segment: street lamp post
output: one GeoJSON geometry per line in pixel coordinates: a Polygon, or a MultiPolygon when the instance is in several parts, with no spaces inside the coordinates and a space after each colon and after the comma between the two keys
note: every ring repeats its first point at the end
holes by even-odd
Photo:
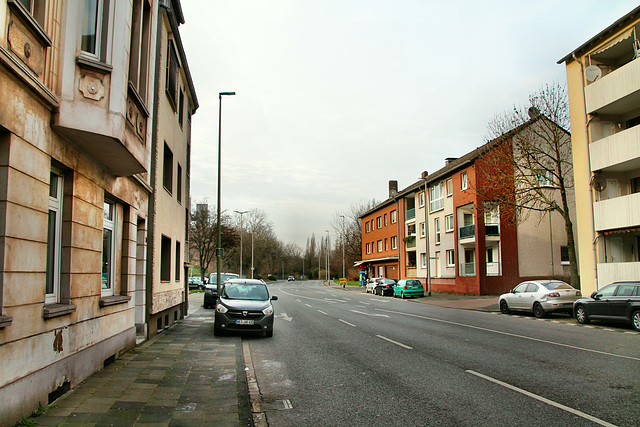
{"type": "Polygon", "coordinates": [[[222,97],[235,95],[235,92],[219,92],[219,121],[218,144],[218,171],[217,194],[217,245],[216,252],[217,294],[220,295],[221,289],[221,263],[222,253],[221,230],[221,135],[222,113],[222,97]]]}
{"type": "Polygon", "coordinates": [[[339,215],[342,219],[342,239],[341,237],[342,243],[342,267],[343,265],[342,272],[342,278],[346,278],[345,271],[345,239],[344,228],[345,216],[343,215],[339,215]]]}
{"type": "Polygon", "coordinates": [[[241,230],[240,235],[241,233],[240,250],[240,262],[239,275],[242,279],[243,255],[243,214],[250,212],[248,211],[239,211],[235,210],[234,212],[240,215],[240,226],[241,230]]]}
{"type": "Polygon", "coordinates": [[[326,277],[328,284],[329,282],[330,273],[329,270],[329,257],[330,245],[329,238],[330,240],[329,230],[325,230],[327,233],[327,242],[326,247],[327,245],[326,256],[326,266],[327,268],[326,273],[326,277]]]}
{"type": "Polygon", "coordinates": [[[431,281],[430,260],[431,262],[430,253],[430,249],[429,226],[427,212],[428,212],[427,199],[428,201],[427,194],[428,187],[427,182],[427,176],[421,177],[425,184],[424,197],[424,206],[425,228],[426,252],[427,263],[426,264],[427,273],[426,271],[427,281],[428,296],[431,296],[431,281]]]}

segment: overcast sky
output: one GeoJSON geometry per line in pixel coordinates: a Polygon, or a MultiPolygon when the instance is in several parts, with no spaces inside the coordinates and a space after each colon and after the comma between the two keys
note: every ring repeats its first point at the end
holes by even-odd
{"type": "Polygon", "coordinates": [[[388,196],[388,180],[398,180],[400,190],[417,181],[422,171],[434,172],[444,166],[445,157],[459,157],[485,143],[487,124],[496,114],[525,103],[529,94],[547,83],[566,81],[565,68],[557,61],[637,6],[637,0],[435,1],[423,0],[181,0],[186,22],[180,29],[200,106],[192,120],[191,198],[194,203],[206,199],[214,207],[217,199],[218,92],[235,91],[237,95],[223,98],[222,143],[222,207],[224,211],[264,209],[280,241],[297,243],[303,250],[308,237],[323,235],[337,213],[347,212],[350,205],[373,199],[384,201],[388,196]]]}

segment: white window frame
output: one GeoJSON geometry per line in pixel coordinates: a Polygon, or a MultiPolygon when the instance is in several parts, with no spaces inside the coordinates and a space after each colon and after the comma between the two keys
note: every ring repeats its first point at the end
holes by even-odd
{"type": "Polygon", "coordinates": [[[541,188],[553,188],[554,186],[553,175],[550,171],[546,170],[540,170],[535,173],[535,177],[537,186],[541,188]]]}
{"type": "Polygon", "coordinates": [[[377,219],[377,228],[380,229],[382,228],[382,216],[378,216],[377,219]]]}
{"type": "Polygon", "coordinates": [[[455,250],[453,249],[447,249],[446,252],[446,259],[447,267],[455,267],[455,250]]]}
{"type": "Polygon", "coordinates": [[[435,240],[435,244],[438,245],[441,243],[441,239],[440,222],[440,217],[436,217],[435,219],[434,217],[434,222],[435,240]]]}
{"type": "Polygon", "coordinates": [[[461,175],[461,190],[463,190],[463,191],[468,189],[468,177],[467,172],[462,172],[461,175]]]}
{"type": "Polygon", "coordinates": [[[371,248],[370,243],[366,243],[366,253],[369,254],[371,253],[371,249],[369,248],[371,248]]]}
{"type": "Polygon", "coordinates": [[[451,178],[450,178],[446,180],[445,188],[446,186],[446,195],[447,197],[451,197],[453,194],[453,183],[451,178]]]}
{"type": "Polygon", "coordinates": [[[391,239],[391,248],[393,249],[397,249],[397,236],[392,236],[391,239]]]}
{"type": "Polygon", "coordinates": [[[453,232],[455,229],[454,221],[454,217],[452,213],[451,215],[446,215],[445,218],[445,232],[453,232]]]}
{"type": "Polygon", "coordinates": [[[422,221],[419,225],[420,229],[420,237],[425,237],[426,235],[425,223],[423,222],[422,221]]]}
{"type": "Polygon", "coordinates": [[[444,186],[442,181],[435,185],[430,188],[430,208],[429,212],[433,212],[444,209],[444,186]]]}
{"type": "Polygon", "coordinates": [[[103,29],[104,15],[104,0],[86,0],[82,2],[80,12],[81,16],[79,44],[83,54],[99,60],[101,57],[102,52],[101,51],[103,35],[102,33],[103,29]],[[93,51],[84,49],[82,39],[86,30],[92,25],[95,26],[95,38],[94,40],[93,51]],[[90,2],[94,2],[96,7],[95,14],[95,23],[89,23],[89,13],[88,6],[90,2]]]}
{"type": "Polygon", "coordinates": [[[378,250],[378,252],[382,252],[383,250],[383,242],[382,240],[378,240],[377,244],[378,250]]]}
{"type": "Polygon", "coordinates": [[[365,224],[365,232],[368,233],[370,232],[370,225],[369,221],[366,221],[365,224]]]}
{"type": "Polygon", "coordinates": [[[393,224],[395,224],[397,221],[397,212],[398,211],[394,210],[390,212],[391,222],[393,224]]]}
{"type": "Polygon", "coordinates": [[[101,271],[102,275],[102,279],[101,292],[102,296],[113,296],[115,288],[116,256],[117,231],[116,227],[117,221],[117,206],[115,202],[105,199],[104,203],[103,222],[103,237],[102,260],[102,267],[101,271]],[[104,272],[105,262],[104,246],[105,238],[105,231],[111,231],[110,246],[110,262],[109,271],[106,272],[106,287],[105,284],[105,270],[104,272]],[[111,216],[110,218],[107,211],[111,210],[111,216]],[[107,209],[107,206],[111,206],[111,209],[107,209]]]}
{"type": "Polygon", "coordinates": [[[52,169],[50,173],[49,208],[49,221],[51,221],[51,213],[55,214],[54,224],[48,223],[47,254],[47,258],[46,279],[47,283],[46,288],[49,288],[49,284],[51,281],[51,292],[47,289],[46,292],[45,303],[58,303],[60,295],[61,261],[61,254],[63,194],[63,174],[58,170],[52,169]],[[55,184],[53,181],[55,175],[55,184]],[[53,237],[53,242],[50,241],[53,237]]]}
{"type": "Polygon", "coordinates": [[[419,207],[424,207],[425,203],[425,193],[424,191],[419,193],[419,207]]]}
{"type": "Polygon", "coordinates": [[[421,267],[423,269],[427,267],[427,266],[426,259],[427,261],[426,253],[420,253],[421,267]]]}
{"type": "Polygon", "coordinates": [[[384,240],[385,250],[388,251],[389,249],[388,243],[388,239],[386,237],[384,240]]]}

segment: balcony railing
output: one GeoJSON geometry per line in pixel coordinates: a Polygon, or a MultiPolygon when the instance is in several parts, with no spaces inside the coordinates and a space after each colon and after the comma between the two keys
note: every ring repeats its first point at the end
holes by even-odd
{"type": "Polygon", "coordinates": [[[415,267],[406,267],[406,277],[409,278],[416,278],[417,276],[417,268],[415,267]]]}
{"type": "Polygon", "coordinates": [[[476,272],[475,263],[461,263],[460,266],[460,273],[459,271],[460,276],[475,276],[476,272]]]}
{"type": "Polygon", "coordinates": [[[500,235],[499,224],[485,224],[485,235],[488,236],[498,236],[500,235]]]}
{"type": "Polygon", "coordinates": [[[497,276],[501,275],[501,264],[498,262],[487,262],[486,265],[486,275],[489,276],[497,276]]]}
{"type": "Polygon", "coordinates": [[[410,209],[406,210],[405,215],[405,221],[408,220],[414,219],[415,217],[415,208],[410,209]]]}
{"type": "Polygon", "coordinates": [[[637,77],[640,73],[640,61],[636,59],[628,63],[588,85],[585,89],[585,98],[588,115],[598,111],[602,114],[621,114],[631,110],[633,107],[638,105],[638,96],[640,96],[640,81],[637,77]]]}
{"type": "Polygon", "coordinates": [[[605,170],[616,165],[616,171],[627,171],[635,169],[637,166],[630,160],[635,160],[639,157],[640,147],[640,126],[635,126],[591,143],[589,147],[589,153],[592,171],[605,170]]]}
{"type": "Polygon", "coordinates": [[[475,237],[475,225],[471,224],[473,225],[463,226],[459,228],[459,237],[460,239],[471,238],[475,237]]]}
{"type": "Polygon", "coordinates": [[[593,203],[594,220],[595,230],[600,231],[636,227],[640,227],[640,192],[628,195],[622,196],[593,203]]]}

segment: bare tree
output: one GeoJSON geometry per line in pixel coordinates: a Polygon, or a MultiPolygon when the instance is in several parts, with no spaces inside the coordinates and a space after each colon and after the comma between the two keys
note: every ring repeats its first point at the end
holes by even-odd
{"type": "Polygon", "coordinates": [[[560,213],[564,221],[570,265],[572,286],[579,287],[579,279],[569,197],[573,184],[573,175],[571,141],[569,131],[570,121],[566,87],[558,83],[544,85],[540,90],[529,96],[529,104],[524,107],[514,107],[512,111],[495,117],[489,125],[490,150],[483,156],[476,172],[483,183],[481,190],[487,199],[499,204],[501,211],[511,209],[516,221],[523,221],[533,212],[539,212],[550,215],[554,212],[560,213]],[[505,187],[510,187],[512,191],[505,191],[505,187]]]}
{"type": "Polygon", "coordinates": [[[197,209],[192,209],[189,234],[189,242],[191,247],[196,253],[200,269],[201,280],[204,282],[204,276],[215,255],[215,250],[217,243],[217,231],[215,218],[209,209],[207,203],[197,204],[197,209]]]}

